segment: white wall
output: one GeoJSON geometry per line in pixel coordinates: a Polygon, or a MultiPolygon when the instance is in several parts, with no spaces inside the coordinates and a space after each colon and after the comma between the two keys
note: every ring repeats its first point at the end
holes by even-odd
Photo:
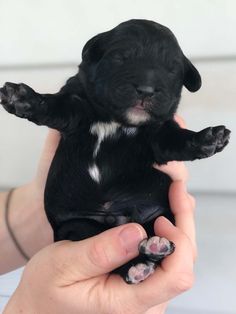
{"type": "Polygon", "coordinates": [[[156,20],[171,28],[175,33],[184,51],[193,57],[236,55],[236,43],[234,31],[236,27],[236,1],[232,0],[147,0],[102,0],[98,1],[80,0],[42,0],[38,1],[26,0],[0,0],[0,25],[1,39],[0,43],[1,51],[0,65],[39,63],[79,62],[82,46],[90,37],[97,33],[108,29],[125,20],[133,18],[143,18],[156,20]]]}
{"type": "MultiPolygon", "coordinates": [[[[0,87],[5,81],[24,82],[41,92],[54,92],[62,85],[65,80],[77,70],[75,65],[79,63],[82,48],[85,42],[92,36],[99,32],[106,30],[127,19],[134,18],[145,18],[154,20],[169,26],[176,35],[186,55],[194,58],[203,78],[203,88],[196,94],[184,92],[181,107],[181,114],[186,118],[189,128],[196,130],[212,125],[225,124],[236,132],[236,107],[234,101],[236,94],[236,39],[234,33],[236,26],[236,1],[218,0],[211,1],[203,0],[193,1],[183,0],[175,1],[167,0],[127,1],[102,0],[98,1],[54,0],[49,1],[45,0],[38,1],[26,0],[0,0],[0,87]]],[[[27,181],[33,176],[47,129],[43,127],[38,127],[28,122],[7,114],[0,107],[0,186],[6,186],[17,185],[27,181]]],[[[234,180],[236,176],[235,158],[236,152],[236,139],[232,133],[231,145],[222,153],[207,160],[192,163],[190,167],[192,175],[190,186],[192,190],[236,191],[234,180]]]]}

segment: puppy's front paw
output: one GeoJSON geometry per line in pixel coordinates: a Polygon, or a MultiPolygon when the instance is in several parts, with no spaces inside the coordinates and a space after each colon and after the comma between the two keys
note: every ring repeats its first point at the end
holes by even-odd
{"type": "Polygon", "coordinates": [[[38,106],[42,101],[42,97],[38,94],[30,87],[24,84],[5,83],[4,87],[0,89],[0,101],[3,106],[8,112],[16,115],[22,118],[31,118],[35,112],[38,106]]]}
{"type": "Polygon", "coordinates": [[[194,146],[197,155],[196,158],[200,158],[198,159],[209,157],[213,155],[218,152],[222,151],[227,144],[228,144],[230,135],[230,130],[226,129],[226,127],[224,126],[219,126],[215,127],[209,127],[197,133],[194,138],[193,141],[192,145],[194,146]]]}
{"type": "Polygon", "coordinates": [[[174,243],[170,241],[165,238],[163,238],[156,236],[154,236],[148,239],[144,239],[139,245],[139,252],[142,254],[146,255],[147,259],[153,261],[157,262],[161,260],[165,257],[173,253],[175,249],[175,247],[174,243]]]}

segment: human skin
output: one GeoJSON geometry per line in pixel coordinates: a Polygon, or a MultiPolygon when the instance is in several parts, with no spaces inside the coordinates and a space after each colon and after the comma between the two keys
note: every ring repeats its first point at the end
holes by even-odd
{"type": "MultiPolygon", "coordinates": [[[[42,248],[53,242],[53,235],[51,227],[45,215],[43,197],[44,193],[44,189],[49,168],[56,149],[60,138],[58,131],[50,130],[45,143],[35,177],[27,184],[16,188],[12,195],[10,206],[9,216],[10,224],[18,241],[25,252],[30,257],[31,257],[42,248]]],[[[8,232],[4,219],[4,215],[7,192],[0,192],[0,238],[1,256],[5,257],[0,259],[0,275],[25,265],[26,261],[16,248],[8,232]]]]}

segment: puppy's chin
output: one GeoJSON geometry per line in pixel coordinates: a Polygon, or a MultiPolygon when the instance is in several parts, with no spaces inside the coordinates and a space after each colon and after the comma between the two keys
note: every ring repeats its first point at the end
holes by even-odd
{"type": "Polygon", "coordinates": [[[128,109],[128,111],[126,113],[126,118],[127,122],[131,125],[136,125],[134,126],[141,125],[147,123],[151,118],[150,114],[146,111],[138,108],[136,107],[135,107],[128,109]]]}

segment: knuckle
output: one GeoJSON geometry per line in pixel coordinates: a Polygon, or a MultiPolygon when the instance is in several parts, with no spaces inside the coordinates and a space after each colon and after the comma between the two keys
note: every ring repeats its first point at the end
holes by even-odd
{"type": "Polygon", "coordinates": [[[177,294],[180,294],[189,290],[193,287],[194,281],[194,274],[192,273],[181,273],[178,277],[176,281],[175,290],[177,294]]]}
{"type": "Polygon", "coordinates": [[[176,232],[176,235],[174,241],[176,245],[177,246],[182,248],[183,247],[189,249],[190,241],[188,237],[186,235],[182,230],[179,229],[177,230],[178,234],[176,232]]]}

